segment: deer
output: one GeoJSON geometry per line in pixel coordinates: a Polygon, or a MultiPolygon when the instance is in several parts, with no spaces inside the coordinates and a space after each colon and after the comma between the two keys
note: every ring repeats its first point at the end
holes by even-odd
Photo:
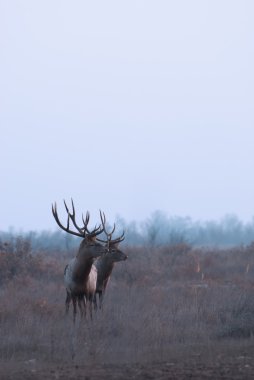
{"type": "MultiPolygon", "coordinates": [[[[90,215],[88,211],[87,211],[85,220],[82,214],[83,227],[79,227],[76,221],[75,210],[73,200],[71,200],[72,206],[72,213],[68,208],[66,202],[64,201],[65,208],[68,216],[67,221],[67,226],[65,227],[60,221],[57,210],[57,204],[52,204],[52,213],[55,220],[59,227],[68,233],[82,238],[77,254],[66,266],[64,272],[64,281],[67,293],[65,302],[66,314],[68,314],[71,301],[73,305],[73,320],[75,324],[77,309],[77,302],[82,318],[86,313],[86,307],[87,295],[91,293],[96,288],[97,272],[94,268],[92,270],[93,263],[97,258],[108,252],[108,248],[104,246],[96,240],[96,237],[104,231],[100,224],[99,227],[95,227],[92,231],[89,231],[88,226],[90,215]],[[76,230],[70,229],[70,219],[76,230]]],[[[90,315],[92,319],[92,309],[90,306],[90,315]]]]}
{"type": "MultiPolygon", "coordinates": [[[[116,262],[124,261],[129,257],[118,248],[120,242],[124,241],[124,233],[119,237],[115,239],[112,239],[112,236],[115,230],[115,223],[111,232],[107,231],[105,226],[106,222],[105,214],[100,211],[100,215],[104,233],[105,233],[107,240],[99,239],[97,236],[96,240],[104,244],[108,251],[106,255],[101,256],[94,262],[93,267],[93,271],[97,270],[97,279],[96,288],[94,294],[90,294],[89,299],[90,303],[92,301],[94,305],[95,310],[98,310],[97,299],[97,294],[99,299],[99,309],[103,309],[102,308],[105,294],[114,266],[116,262]]],[[[92,277],[91,280],[92,283],[92,277]]]]}

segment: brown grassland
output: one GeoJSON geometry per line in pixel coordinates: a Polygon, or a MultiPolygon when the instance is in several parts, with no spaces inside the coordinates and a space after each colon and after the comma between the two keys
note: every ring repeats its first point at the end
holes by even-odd
{"type": "Polygon", "coordinates": [[[72,322],[72,315],[65,316],[65,290],[63,282],[63,269],[75,252],[31,252],[28,241],[17,239],[14,245],[2,247],[0,254],[0,322],[1,326],[0,357],[0,379],[124,379],[133,378],[167,379],[204,378],[219,379],[250,379],[254,377],[254,245],[221,250],[217,248],[194,248],[185,244],[163,247],[122,247],[128,255],[128,261],[116,264],[105,299],[104,309],[95,313],[93,319],[82,320],[78,317],[75,327],[72,322]]]}

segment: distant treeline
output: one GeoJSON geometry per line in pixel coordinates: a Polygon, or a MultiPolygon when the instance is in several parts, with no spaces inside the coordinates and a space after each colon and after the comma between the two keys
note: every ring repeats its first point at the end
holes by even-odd
{"type": "MultiPolygon", "coordinates": [[[[227,215],[219,221],[194,221],[188,217],[167,216],[163,211],[156,211],[146,220],[142,222],[127,222],[119,216],[116,221],[117,230],[114,236],[120,235],[124,229],[126,238],[125,243],[131,246],[157,246],[173,245],[183,243],[193,246],[214,246],[227,247],[239,245],[248,245],[254,241],[254,217],[249,223],[243,223],[236,215],[227,215]]],[[[17,236],[21,236],[29,241],[33,250],[67,250],[76,248],[81,240],[60,230],[55,232],[49,231],[34,231],[19,233],[14,230],[6,232],[0,232],[0,249],[6,241],[10,244],[15,240],[17,236]]]]}

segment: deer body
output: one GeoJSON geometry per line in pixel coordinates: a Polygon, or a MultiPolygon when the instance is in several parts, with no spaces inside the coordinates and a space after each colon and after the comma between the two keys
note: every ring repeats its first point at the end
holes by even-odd
{"type": "Polygon", "coordinates": [[[127,259],[127,255],[118,248],[118,243],[109,244],[109,251],[106,255],[102,256],[96,260],[94,265],[97,270],[97,281],[95,294],[93,296],[93,300],[95,309],[97,309],[97,293],[99,298],[99,308],[102,308],[103,301],[107,286],[109,282],[114,266],[116,262],[123,261],[127,259]]]}
{"type": "MultiPolygon", "coordinates": [[[[77,301],[81,316],[85,313],[86,315],[86,295],[91,287],[96,285],[96,273],[88,283],[89,276],[91,271],[94,260],[107,252],[107,249],[101,244],[96,241],[96,236],[104,231],[99,227],[90,232],[87,227],[89,220],[89,212],[86,216],[86,220],[83,218],[83,227],[78,226],[75,219],[75,208],[72,200],[72,212],[71,214],[65,202],[64,203],[68,216],[67,223],[67,227],[62,226],[57,213],[56,203],[52,208],[53,215],[58,225],[67,232],[83,238],[80,245],[78,252],[75,258],[73,258],[65,268],[64,275],[64,279],[67,295],[65,305],[66,303],[66,314],[69,310],[71,300],[73,304],[73,318],[75,323],[75,321],[77,310],[77,301]],[[69,226],[70,218],[77,231],[70,230],[69,226]]],[[[92,312],[90,306],[90,315],[92,312]]]]}
{"type": "MultiPolygon", "coordinates": [[[[85,250],[79,250],[78,255],[69,262],[65,269],[64,278],[67,293],[66,302],[66,312],[68,313],[70,302],[72,301],[74,310],[74,314],[76,314],[76,305],[77,301],[80,311],[81,315],[86,314],[86,301],[90,299],[90,295],[94,293],[96,289],[97,274],[97,270],[93,265],[94,260],[99,256],[106,252],[100,244],[96,243],[96,247],[97,253],[94,248],[91,257],[91,252],[89,255],[89,249],[85,250]]],[[[89,302],[90,314],[92,318],[92,308],[89,302]]]]}
{"type": "Polygon", "coordinates": [[[96,263],[95,261],[95,266],[97,269],[98,274],[97,277],[97,281],[96,292],[103,291],[105,291],[115,264],[115,263],[110,260],[110,258],[107,258],[107,260],[100,260],[98,259],[96,263]]]}
{"type": "Polygon", "coordinates": [[[89,212],[86,213],[85,220],[82,215],[83,226],[81,228],[77,223],[75,217],[75,208],[72,200],[72,212],[70,212],[64,200],[65,207],[68,217],[66,227],[60,222],[57,211],[57,205],[52,205],[52,212],[55,219],[60,228],[69,233],[83,238],[80,245],[77,255],[69,263],[65,268],[64,273],[64,280],[67,294],[66,301],[66,313],[69,309],[71,300],[73,304],[73,318],[75,323],[77,301],[82,316],[86,311],[86,301],[89,300],[90,314],[92,318],[92,302],[96,305],[96,293],[98,293],[101,307],[104,294],[115,262],[124,260],[128,257],[118,249],[118,244],[124,240],[124,233],[116,239],[112,240],[112,235],[115,229],[115,225],[110,233],[106,231],[106,221],[105,214],[100,211],[102,227],[95,228],[90,232],[88,228],[89,218],[89,212]],[[108,240],[100,240],[97,236],[104,232],[108,240]],[[75,229],[74,231],[70,229],[70,219],[75,229]],[[94,261],[99,258],[97,264],[93,265],[94,261]]]}
{"type": "Polygon", "coordinates": [[[88,279],[91,272],[93,263],[95,259],[105,252],[105,250],[101,244],[95,243],[92,250],[88,245],[79,248],[79,251],[76,257],[72,259],[66,267],[64,275],[64,279],[66,290],[74,295],[78,296],[84,294],[88,289],[87,287],[91,288],[93,283],[96,284],[97,270],[96,273],[93,269],[89,284],[88,283],[88,279]]]}

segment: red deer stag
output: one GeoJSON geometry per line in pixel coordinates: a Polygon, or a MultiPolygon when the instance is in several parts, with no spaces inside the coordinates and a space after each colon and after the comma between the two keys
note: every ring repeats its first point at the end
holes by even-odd
{"type": "MultiPolygon", "coordinates": [[[[82,228],[78,226],[75,217],[75,210],[73,200],[72,201],[72,214],[69,210],[64,200],[65,208],[68,216],[67,223],[67,227],[63,226],[59,219],[57,211],[57,207],[56,202],[52,207],[52,213],[59,227],[68,233],[83,238],[80,244],[76,257],[71,260],[65,268],[64,275],[64,280],[67,292],[66,303],[66,314],[69,310],[70,303],[72,300],[73,308],[73,319],[75,323],[77,311],[77,301],[81,316],[86,312],[86,294],[88,294],[90,288],[95,287],[97,275],[93,270],[94,276],[90,276],[89,283],[88,280],[89,276],[94,260],[108,251],[108,249],[96,241],[96,237],[103,232],[103,228],[99,227],[95,228],[91,231],[88,230],[88,225],[90,216],[88,211],[86,215],[85,221],[82,215],[83,224],[82,228]],[[76,231],[70,230],[70,219],[74,227],[75,227],[76,231]]],[[[90,313],[92,312],[90,306],[90,313]]]]}
{"type": "Polygon", "coordinates": [[[119,237],[115,239],[112,239],[112,236],[115,230],[115,224],[111,232],[107,232],[105,224],[106,222],[105,214],[100,212],[101,219],[104,232],[108,240],[104,240],[97,238],[95,239],[98,241],[105,244],[105,246],[108,250],[107,254],[99,257],[95,262],[93,266],[97,269],[97,280],[95,294],[92,296],[95,309],[97,309],[97,293],[99,298],[99,307],[101,310],[102,306],[104,297],[107,286],[114,267],[115,263],[126,260],[128,256],[118,248],[120,242],[124,241],[124,233],[119,237]]]}

